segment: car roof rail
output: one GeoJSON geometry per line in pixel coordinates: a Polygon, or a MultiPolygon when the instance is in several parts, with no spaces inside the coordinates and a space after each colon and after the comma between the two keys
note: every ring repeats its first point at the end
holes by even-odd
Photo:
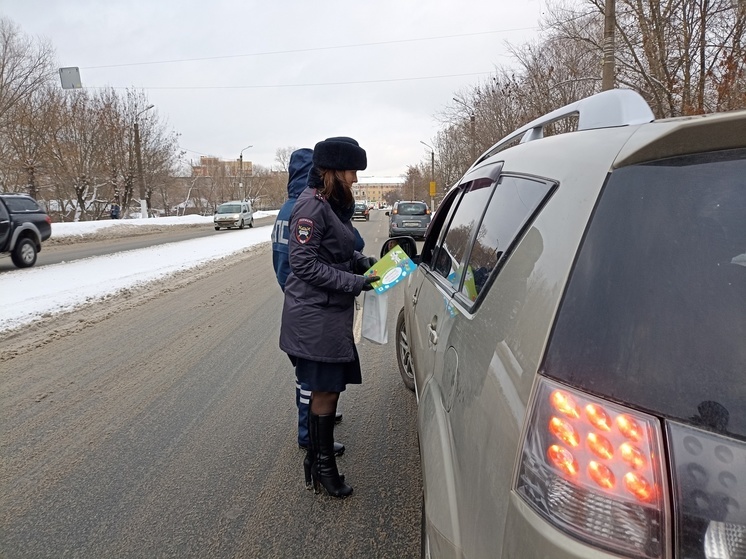
{"type": "Polygon", "coordinates": [[[655,119],[654,115],[648,104],[640,94],[630,89],[613,89],[593,95],[564,106],[538,118],[519,128],[499,141],[476,160],[475,165],[512,145],[520,138],[519,143],[524,143],[543,138],[545,127],[557,121],[574,115],[578,117],[577,131],[642,124],[650,122],[655,119]]]}

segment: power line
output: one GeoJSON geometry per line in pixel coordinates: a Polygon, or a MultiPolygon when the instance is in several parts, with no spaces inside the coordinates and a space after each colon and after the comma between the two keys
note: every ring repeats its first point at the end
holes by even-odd
{"type": "MultiPolygon", "coordinates": [[[[457,77],[463,77],[484,75],[488,75],[494,72],[477,72],[473,73],[468,73],[444,75],[399,78],[338,82],[307,83],[297,84],[244,85],[228,86],[154,86],[150,87],[144,86],[139,87],[136,89],[153,90],[201,90],[232,89],[248,89],[281,88],[314,87],[347,85],[379,83],[427,80],[457,77]]],[[[118,86],[90,86],[83,89],[129,89],[132,87],[118,86]]]]}
{"type": "Polygon", "coordinates": [[[447,39],[492,34],[532,30],[539,29],[535,26],[529,27],[517,28],[480,32],[440,36],[410,39],[405,39],[386,41],[322,47],[314,47],[302,49],[295,49],[242,54],[215,56],[143,62],[139,62],[105,65],[82,67],[80,69],[92,69],[115,68],[131,66],[165,64],[200,61],[263,56],[329,50],[375,46],[416,42],[447,39]]]}

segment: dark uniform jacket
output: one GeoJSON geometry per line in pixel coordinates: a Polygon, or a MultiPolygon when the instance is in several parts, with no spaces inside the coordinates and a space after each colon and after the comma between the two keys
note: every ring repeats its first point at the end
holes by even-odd
{"type": "Polygon", "coordinates": [[[358,262],[366,257],[355,250],[355,236],[351,222],[352,211],[334,211],[330,203],[318,194],[315,188],[309,187],[301,193],[294,207],[290,222],[289,257],[291,272],[286,279],[280,338],[280,348],[288,354],[319,362],[349,362],[355,360],[353,333],[354,299],[362,290],[364,283],[363,273],[365,266],[358,262]],[[358,275],[353,272],[362,268],[358,275]]]}
{"type": "Polygon", "coordinates": [[[287,187],[288,198],[279,211],[276,220],[271,237],[273,254],[273,265],[279,285],[284,290],[287,277],[290,271],[289,260],[289,249],[288,244],[290,235],[289,230],[291,214],[298,197],[307,188],[307,176],[313,165],[312,160],[313,150],[306,148],[294,151],[291,155],[288,168],[289,174],[289,179],[287,187]]]}
{"type": "MultiPolygon", "coordinates": [[[[295,150],[291,155],[289,164],[288,198],[279,211],[274,226],[271,236],[273,256],[273,265],[279,285],[284,290],[287,277],[290,272],[289,257],[290,219],[292,211],[299,196],[307,187],[307,180],[309,172],[313,165],[312,160],[313,150],[306,148],[295,150]]],[[[365,244],[363,239],[357,229],[353,228],[356,240],[354,249],[359,252],[363,251],[365,244]]]]}

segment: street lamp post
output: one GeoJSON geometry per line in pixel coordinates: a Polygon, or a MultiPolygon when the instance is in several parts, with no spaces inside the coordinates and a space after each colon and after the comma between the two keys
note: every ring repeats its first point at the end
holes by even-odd
{"type": "Polygon", "coordinates": [[[253,145],[250,145],[245,148],[241,150],[239,158],[239,193],[243,200],[245,197],[243,194],[243,181],[242,183],[243,177],[243,152],[253,147],[253,145]]]}
{"type": "Polygon", "coordinates": [[[471,153],[472,161],[475,161],[477,156],[476,149],[475,111],[473,107],[470,106],[463,101],[453,96],[453,101],[458,103],[465,107],[469,111],[470,119],[471,153]]]}
{"type": "Polygon", "coordinates": [[[139,193],[141,213],[140,218],[148,218],[148,213],[147,202],[145,194],[145,185],[142,164],[141,148],[138,119],[140,115],[154,107],[153,103],[136,114],[134,121],[134,139],[136,159],[138,170],[139,193]]]}
{"type": "Polygon", "coordinates": [[[436,192],[435,169],[435,155],[434,148],[428,144],[423,141],[420,141],[423,145],[430,149],[431,161],[431,177],[430,186],[431,208],[431,212],[435,212],[434,203],[434,197],[436,192]]]}

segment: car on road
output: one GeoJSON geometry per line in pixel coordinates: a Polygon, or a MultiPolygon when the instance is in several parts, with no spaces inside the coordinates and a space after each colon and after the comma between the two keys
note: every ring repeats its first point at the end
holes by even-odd
{"type": "Polygon", "coordinates": [[[0,194],[0,253],[9,253],[14,265],[19,268],[32,267],[36,262],[38,253],[42,248],[42,242],[51,237],[51,218],[39,205],[35,199],[25,194],[0,194]]]}
{"type": "Polygon", "coordinates": [[[421,201],[397,201],[390,212],[386,212],[386,216],[390,216],[389,225],[389,236],[393,237],[402,235],[406,235],[420,239],[424,238],[431,219],[430,209],[426,203],[421,201]]]}
{"type": "Polygon", "coordinates": [[[214,224],[215,230],[235,228],[242,229],[246,226],[250,227],[254,227],[254,222],[252,206],[249,201],[232,201],[221,204],[217,209],[214,215],[214,224]]]}
{"type": "Polygon", "coordinates": [[[404,282],[403,307],[397,319],[396,346],[400,372],[418,400],[417,423],[423,481],[422,540],[424,557],[667,558],[746,557],[746,147],[746,111],[656,120],[644,99],[631,90],[612,90],[586,98],[530,122],[488,149],[447,193],[436,213],[419,255],[413,237],[391,238],[382,246],[382,254],[398,243],[419,265],[404,282]],[[546,128],[564,124],[570,132],[546,134],[546,128]]]}
{"type": "Polygon", "coordinates": [[[356,202],[355,205],[353,214],[352,219],[361,219],[369,221],[370,217],[370,212],[367,203],[363,202],[356,202]]]}

